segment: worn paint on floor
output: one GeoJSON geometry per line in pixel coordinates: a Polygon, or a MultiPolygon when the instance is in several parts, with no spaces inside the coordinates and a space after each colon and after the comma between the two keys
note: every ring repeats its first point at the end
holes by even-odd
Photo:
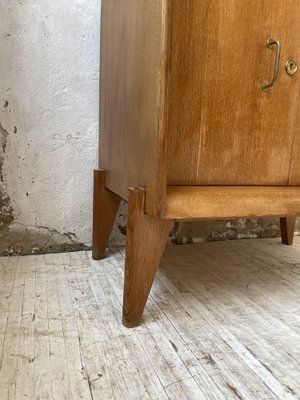
{"type": "Polygon", "coordinates": [[[90,252],[86,252],[20,257],[0,258],[0,399],[53,399],[57,400],[152,399],[246,399],[300,399],[300,238],[296,237],[294,247],[283,246],[278,239],[221,242],[189,246],[167,246],[148,303],[141,326],[132,330],[124,328],[121,323],[121,309],[124,261],[124,249],[112,249],[104,261],[92,261],[90,252]]]}

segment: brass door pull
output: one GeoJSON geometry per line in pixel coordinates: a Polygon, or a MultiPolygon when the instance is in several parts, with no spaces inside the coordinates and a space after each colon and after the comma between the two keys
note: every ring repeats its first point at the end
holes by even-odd
{"type": "Polygon", "coordinates": [[[267,46],[270,50],[273,46],[276,46],[276,55],[275,62],[274,73],[273,78],[271,82],[264,82],[262,86],[262,90],[266,92],[269,91],[272,86],[274,86],[274,85],[278,79],[279,73],[280,58],[281,52],[281,45],[280,41],[275,39],[269,38],[267,41],[267,46]]]}

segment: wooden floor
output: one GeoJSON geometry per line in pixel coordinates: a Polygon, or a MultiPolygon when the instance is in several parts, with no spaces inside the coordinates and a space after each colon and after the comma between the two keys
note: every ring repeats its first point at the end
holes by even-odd
{"type": "Polygon", "coordinates": [[[121,326],[121,314],[124,250],[114,249],[103,262],[92,261],[90,252],[10,258],[0,258],[0,399],[72,400],[143,399],[216,399],[300,399],[300,236],[291,248],[281,245],[278,239],[234,241],[185,246],[170,245],[166,250],[151,295],[142,325],[132,331],[121,326]]]}

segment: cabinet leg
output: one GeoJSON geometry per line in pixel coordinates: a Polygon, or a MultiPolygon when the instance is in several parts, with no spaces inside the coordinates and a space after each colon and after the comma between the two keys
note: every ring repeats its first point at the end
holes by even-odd
{"type": "Polygon", "coordinates": [[[145,190],[138,188],[136,189],[130,189],[128,204],[128,217],[126,247],[125,276],[123,302],[123,324],[127,327],[133,327],[138,326],[148,298],[152,285],[171,227],[172,221],[154,218],[147,215],[144,212],[145,190]]]}
{"type": "Polygon", "coordinates": [[[282,243],[288,245],[292,245],[293,243],[295,224],[296,220],[296,216],[290,216],[288,217],[280,218],[281,235],[282,239],[282,243]]]}
{"type": "Polygon", "coordinates": [[[105,251],[112,229],[115,218],[117,213],[121,198],[117,195],[109,190],[105,186],[105,171],[101,170],[94,170],[94,187],[93,210],[93,232],[92,255],[93,259],[97,260],[105,258],[105,251]]]}

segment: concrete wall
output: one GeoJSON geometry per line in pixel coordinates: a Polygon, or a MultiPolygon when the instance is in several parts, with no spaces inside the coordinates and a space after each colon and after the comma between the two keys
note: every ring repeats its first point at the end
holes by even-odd
{"type": "Polygon", "coordinates": [[[0,219],[2,234],[0,252],[13,251],[16,245],[19,252],[32,247],[35,251],[47,251],[56,248],[62,249],[84,248],[90,241],[92,170],[97,165],[98,119],[99,28],[100,12],[99,0],[43,0],[1,1],[0,46],[0,138],[1,142],[0,161],[1,182],[0,219]]]}
{"type": "MultiPolygon", "coordinates": [[[[91,236],[92,180],[92,171],[97,165],[98,131],[98,93],[100,0],[42,0],[11,0],[1,2],[0,27],[0,254],[21,254],[82,249],[90,246],[91,236]]],[[[175,224],[172,236],[175,243],[183,243],[195,240],[215,240],[242,237],[273,236],[278,234],[278,226],[272,221],[248,221],[175,224]]],[[[123,203],[112,237],[113,243],[124,243],[124,234],[126,230],[126,208],[123,203]]]]}

